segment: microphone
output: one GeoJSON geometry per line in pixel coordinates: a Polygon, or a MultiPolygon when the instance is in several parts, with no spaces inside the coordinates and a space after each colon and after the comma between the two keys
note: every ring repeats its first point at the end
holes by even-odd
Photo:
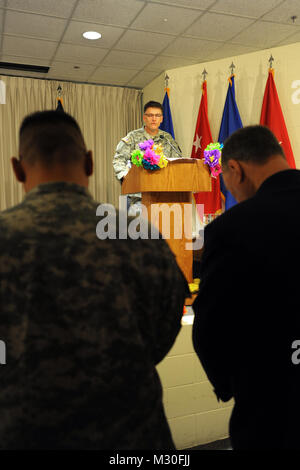
{"type": "Polygon", "coordinates": [[[180,147],[178,145],[179,149],[179,152],[176,148],[167,138],[165,135],[161,134],[158,136],[162,139],[165,139],[167,142],[176,153],[182,157],[182,155],[180,147]]]}

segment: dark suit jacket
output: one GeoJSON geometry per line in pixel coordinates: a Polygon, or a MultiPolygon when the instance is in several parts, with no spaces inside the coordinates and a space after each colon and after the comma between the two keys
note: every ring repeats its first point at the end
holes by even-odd
{"type": "Polygon", "coordinates": [[[293,342],[300,339],[300,170],[285,170],[277,173],[264,181],[255,196],[233,207],[206,227],[201,272],[200,292],[194,304],[195,318],[193,330],[194,347],[213,386],[217,397],[225,402],[234,396],[235,404],[230,423],[230,435],[234,449],[259,448],[300,448],[300,364],[293,364],[292,355],[297,356],[297,350],[292,348],[293,342]]]}

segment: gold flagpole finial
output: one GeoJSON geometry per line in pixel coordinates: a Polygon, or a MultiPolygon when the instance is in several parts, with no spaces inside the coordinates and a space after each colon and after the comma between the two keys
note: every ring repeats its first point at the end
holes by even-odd
{"type": "Polygon", "coordinates": [[[169,77],[166,73],[165,78],[165,88],[168,88],[168,85],[169,77]]]}
{"type": "Polygon", "coordinates": [[[165,92],[167,92],[169,98],[169,94],[170,90],[168,86],[169,77],[166,73],[165,78],[165,92]]]}
{"type": "Polygon", "coordinates": [[[206,75],[207,77],[208,73],[204,67],[203,73],[202,71],[203,81],[207,80],[206,79],[206,75]]]}
{"type": "Polygon", "coordinates": [[[62,95],[62,88],[60,84],[57,89],[58,100],[59,99],[60,99],[62,95]]]}
{"type": "Polygon", "coordinates": [[[234,74],[235,64],[234,66],[233,61],[229,68],[231,69],[231,76],[235,75],[234,74]]]}
{"type": "Polygon", "coordinates": [[[274,57],[273,59],[272,53],[268,61],[270,65],[269,66],[270,69],[274,68],[273,67],[274,57]]]}

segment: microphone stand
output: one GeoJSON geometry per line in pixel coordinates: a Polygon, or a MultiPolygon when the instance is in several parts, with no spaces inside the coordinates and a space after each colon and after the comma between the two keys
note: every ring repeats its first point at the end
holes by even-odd
{"type": "Polygon", "coordinates": [[[160,134],[160,138],[165,139],[167,142],[176,153],[182,157],[181,151],[180,153],[171,142],[162,134],[160,134]]]}

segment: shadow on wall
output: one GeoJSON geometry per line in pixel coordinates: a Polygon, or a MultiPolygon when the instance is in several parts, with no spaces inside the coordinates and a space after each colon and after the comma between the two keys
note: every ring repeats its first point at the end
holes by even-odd
{"type": "Polygon", "coordinates": [[[256,78],[256,82],[254,91],[253,95],[252,106],[251,111],[249,115],[249,120],[247,121],[247,125],[259,124],[264,93],[266,83],[268,76],[268,70],[263,73],[262,64],[260,61],[259,67],[259,71],[256,78]]]}
{"type": "Polygon", "coordinates": [[[213,140],[217,141],[219,133],[224,105],[226,97],[229,73],[220,70],[216,73],[217,81],[214,86],[214,89],[210,91],[208,87],[208,101],[212,95],[213,100],[208,105],[209,119],[213,140]],[[226,86],[224,88],[224,82],[226,86]]]}

